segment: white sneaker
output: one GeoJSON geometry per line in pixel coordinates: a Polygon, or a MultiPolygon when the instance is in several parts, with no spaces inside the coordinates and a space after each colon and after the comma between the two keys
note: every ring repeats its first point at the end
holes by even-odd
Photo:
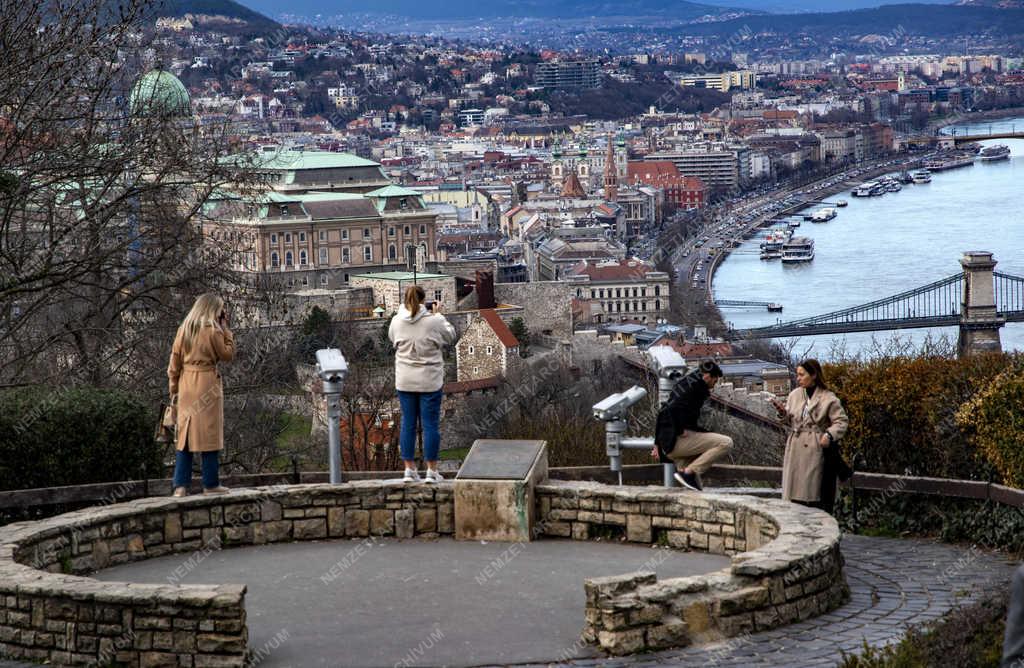
{"type": "Polygon", "coordinates": [[[436,483],[445,480],[441,473],[435,469],[428,469],[426,473],[425,482],[430,483],[436,483]]]}
{"type": "Polygon", "coordinates": [[[406,468],[404,474],[403,478],[404,482],[421,482],[422,480],[417,470],[416,469],[406,468]]]}

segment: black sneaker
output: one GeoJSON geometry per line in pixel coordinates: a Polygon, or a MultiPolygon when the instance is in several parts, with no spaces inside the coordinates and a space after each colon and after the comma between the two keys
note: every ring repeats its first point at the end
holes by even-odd
{"type": "Polygon", "coordinates": [[[697,491],[702,491],[702,487],[696,473],[676,472],[673,477],[682,485],[687,488],[697,491]]]}

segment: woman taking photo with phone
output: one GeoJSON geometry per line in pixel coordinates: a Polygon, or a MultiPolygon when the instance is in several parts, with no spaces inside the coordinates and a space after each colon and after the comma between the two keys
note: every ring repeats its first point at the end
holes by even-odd
{"type": "Polygon", "coordinates": [[[439,312],[439,307],[435,302],[432,310],[424,305],[425,293],[422,287],[413,284],[406,289],[403,304],[390,322],[388,336],[395,348],[395,382],[401,410],[400,445],[401,457],[405,464],[404,481],[409,482],[421,481],[415,462],[416,430],[418,421],[422,423],[423,439],[423,455],[427,465],[426,482],[433,483],[444,479],[437,469],[440,440],[439,424],[444,376],[443,348],[456,338],[456,330],[439,312]]]}
{"type": "Polygon", "coordinates": [[[205,293],[198,298],[178,329],[173,345],[167,372],[171,404],[177,406],[177,414],[175,438],[176,458],[173,484],[175,497],[187,496],[191,484],[193,453],[200,453],[203,489],[205,494],[222,494],[229,491],[219,482],[219,453],[223,448],[223,388],[218,362],[231,360],[234,356],[234,341],[223,299],[212,293],[205,293]]]}
{"type": "Polygon", "coordinates": [[[837,396],[827,388],[820,363],[814,359],[808,359],[797,365],[796,374],[798,387],[790,392],[785,403],[773,401],[780,418],[789,427],[784,458],[782,489],[783,499],[818,508],[831,512],[831,507],[824,507],[822,500],[822,486],[827,469],[834,476],[834,469],[825,467],[825,449],[835,448],[848,429],[848,417],[837,396]]]}

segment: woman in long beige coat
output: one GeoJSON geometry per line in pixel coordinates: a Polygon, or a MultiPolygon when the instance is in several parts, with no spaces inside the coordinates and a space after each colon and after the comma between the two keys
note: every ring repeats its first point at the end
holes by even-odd
{"type": "Polygon", "coordinates": [[[223,447],[223,388],[218,362],[231,360],[234,356],[234,338],[228,326],[229,322],[223,299],[212,293],[205,293],[198,298],[177,331],[167,371],[171,403],[177,405],[176,444],[176,459],[174,477],[174,496],[186,496],[191,483],[193,453],[201,453],[201,465],[204,494],[220,494],[229,491],[219,483],[219,454],[223,447]]]}
{"type": "Polygon", "coordinates": [[[780,417],[787,427],[788,433],[783,465],[782,495],[784,500],[814,506],[820,502],[824,464],[824,448],[835,447],[848,428],[848,417],[838,398],[826,385],[821,367],[817,360],[809,359],[799,364],[796,371],[798,387],[789,394],[785,403],[774,402],[780,417]]]}

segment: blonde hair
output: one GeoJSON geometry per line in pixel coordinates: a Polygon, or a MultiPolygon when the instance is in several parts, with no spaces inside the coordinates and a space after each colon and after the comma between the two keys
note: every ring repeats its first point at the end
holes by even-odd
{"type": "Polygon", "coordinates": [[[204,293],[198,297],[178,329],[178,334],[181,336],[183,351],[187,353],[191,350],[193,343],[201,328],[210,325],[216,326],[220,315],[224,307],[224,300],[215,293],[204,293]]]}
{"type": "Polygon", "coordinates": [[[418,285],[411,285],[406,289],[403,303],[407,310],[414,315],[419,311],[419,308],[425,299],[425,292],[423,288],[418,285]]]}

